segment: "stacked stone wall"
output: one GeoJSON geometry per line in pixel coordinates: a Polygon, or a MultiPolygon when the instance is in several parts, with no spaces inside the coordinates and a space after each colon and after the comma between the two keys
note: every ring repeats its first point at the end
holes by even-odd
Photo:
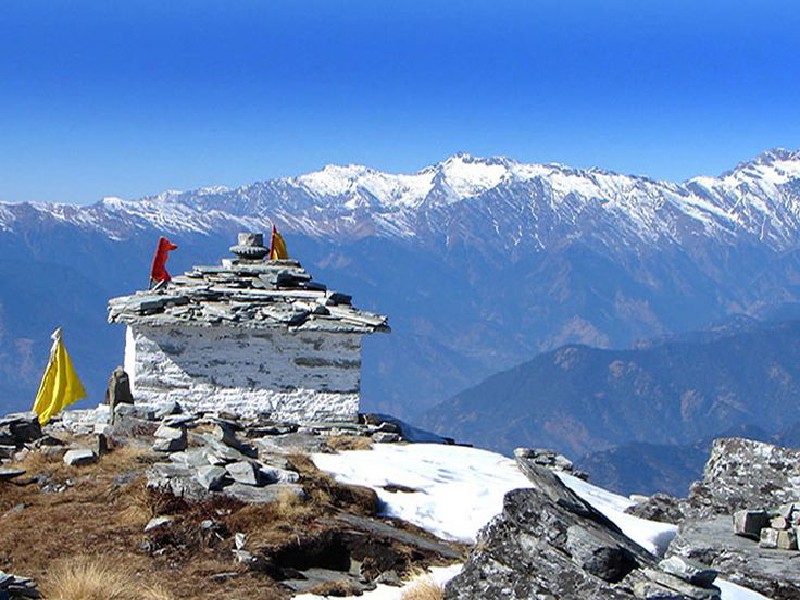
{"type": "Polygon", "coordinates": [[[127,328],[125,370],[131,375],[131,388],[137,404],[156,406],[175,401],[192,410],[231,410],[245,417],[270,412],[273,419],[300,422],[341,420],[352,421],[357,419],[359,407],[361,352],[361,333],[337,333],[291,332],[284,328],[257,330],[219,326],[213,327],[131,326],[127,328]]]}

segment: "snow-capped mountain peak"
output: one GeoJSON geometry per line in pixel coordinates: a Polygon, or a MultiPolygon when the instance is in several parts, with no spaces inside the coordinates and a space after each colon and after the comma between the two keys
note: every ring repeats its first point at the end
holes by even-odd
{"type": "Polygon", "coordinates": [[[274,221],[286,231],[324,238],[376,236],[449,240],[489,227],[501,244],[542,249],[574,238],[621,250],[642,245],[695,243],[699,236],[733,244],[744,239],[784,250],[800,246],[800,151],[777,149],[765,152],[719,177],[696,177],[681,184],[654,181],[645,177],[622,175],[595,168],[582,170],[559,164],[524,163],[501,157],[479,158],[463,151],[412,174],[389,174],[361,165],[327,165],[319,171],[235,188],[208,187],[192,191],[169,191],[135,201],[109,197],[90,207],[41,206],[6,204],[0,215],[0,228],[15,229],[33,214],[42,219],[72,222],[81,227],[101,229],[114,238],[124,236],[125,232],[153,225],[164,231],[208,232],[221,225],[259,227],[274,221]]]}

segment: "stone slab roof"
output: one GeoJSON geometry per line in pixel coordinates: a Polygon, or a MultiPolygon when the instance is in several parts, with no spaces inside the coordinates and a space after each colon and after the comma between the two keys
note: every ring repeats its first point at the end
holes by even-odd
{"type": "Polygon", "coordinates": [[[223,259],[221,266],[194,266],[191,271],[153,289],[109,300],[109,322],[155,326],[226,326],[259,329],[284,327],[293,331],[316,331],[336,333],[371,333],[389,330],[386,316],[360,310],[352,306],[350,296],[329,290],[323,285],[312,281],[311,277],[296,260],[248,260],[240,259],[223,259]]]}

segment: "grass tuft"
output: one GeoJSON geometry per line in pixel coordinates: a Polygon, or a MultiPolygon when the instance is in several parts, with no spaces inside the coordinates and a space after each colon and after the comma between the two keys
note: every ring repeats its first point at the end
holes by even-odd
{"type": "Polygon", "coordinates": [[[123,564],[106,559],[94,558],[84,556],[60,561],[42,585],[46,597],[52,600],[174,600],[174,596],[160,586],[148,586],[142,584],[142,578],[123,564]]]}
{"type": "Polygon", "coordinates": [[[373,444],[371,438],[363,436],[342,435],[326,437],[325,444],[329,449],[335,451],[364,450],[370,450],[373,444]]]}
{"type": "Polygon", "coordinates": [[[443,600],[443,587],[438,584],[429,577],[423,577],[416,580],[407,587],[403,592],[401,596],[401,600],[443,600]]]}

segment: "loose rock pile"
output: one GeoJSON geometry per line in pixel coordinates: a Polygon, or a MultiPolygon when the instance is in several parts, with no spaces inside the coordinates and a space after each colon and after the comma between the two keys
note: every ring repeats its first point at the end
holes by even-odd
{"type": "Polygon", "coordinates": [[[755,511],[743,510],[737,511],[734,515],[734,534],[741,536],[751,538],[759,542],[759,547],[764,548],[786,550],[798,550],[798,539],[797,530],[800,525],[800,507],[792,502],[773,511],[761,510],[755,511]]]}
{"type": "MultiPolygon", "coordinates": [[[[259,419],[241,419],[235,414],[224,412],[192,414],[182,413],[176,402],[157,411],[130,404],[117,404],[111,420],[102,411],[96,415],[101,421],[93,426],[99,435],[121,440],[125,443],[137,443],[152,439],[152,449],[167,459],[153,464],[148,473],[148,486],[191,500],[203,499],[215,495],[225,495],[246,503],[267,503],[275,501],[281,494],[303,495],[298,474],[284,455],[299,448],[308,451],[326,451],[326,440],[339,436],[368,439],[373,443],[391,443],[406,440],[401,424],[365,414],[359,423],[324,423],[299,425],[259,419]]],[[[85,430],[93,415],[86,413],[82,421],[73,421],[71,425],[74,430],[85,430]]]]}
{"type": "Polygon", "coordinates": [[[304,493],[299,483],[299,475],[285,458],[276,457],[263,446],[261,450],[255,442],[264,438],[239,437],[238,433],[248,435],[245,427],[236,421],[213,416],[208,418],[188,420],[166,418],[155,432],[154,450],[168,455],[169,462],[158,462],[148,470],[148,487],[170,492],[175,496],[193,500],[206,498],[218,492],[246,503],[268,503],[277,500],[281,494],[289,493],[301,498],[304,493]],[[189,427],[197,428],[202,424],[210,426],[210,431],[204,433],[188,432],[189,427]]]}
{"type": "MultiPolygon", "coordinates": [[[[57,438],[43,432],[38,421],[38,416],[32,412],[12,413],[0,419],[0,465],[6,462],[22,460],[29,452],[36,451],[59,456],[64,453],[63,442],[57,438]]],[[[10,478],[13,471],[7,470],[0,470],[6,476],[0,475],[0,479],[5,478],[10,478]]]]}

